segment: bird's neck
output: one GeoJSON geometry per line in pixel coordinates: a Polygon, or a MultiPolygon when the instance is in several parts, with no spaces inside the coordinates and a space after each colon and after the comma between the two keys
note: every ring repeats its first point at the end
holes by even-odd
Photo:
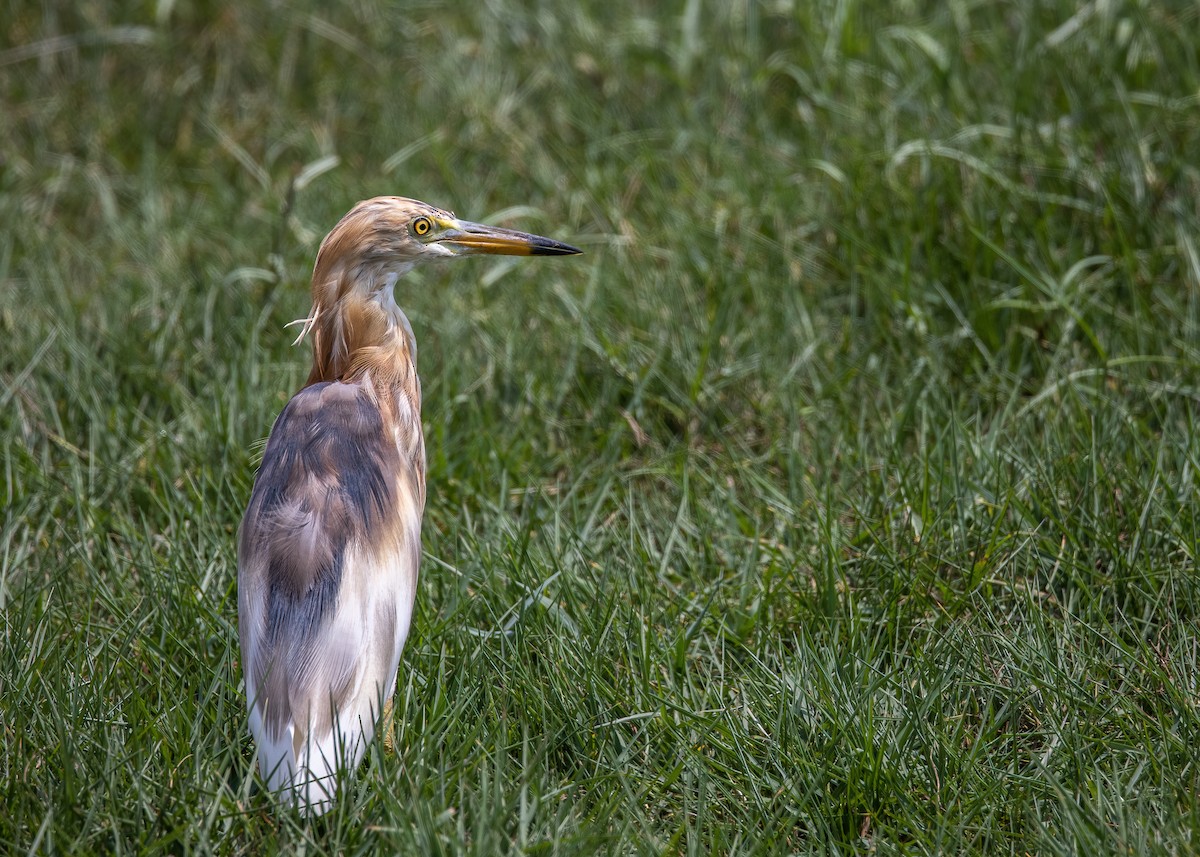
{"type": "MultiPolygon", "coordinates": [[[[400,395],[418,412],[420,407],[420,386],[416,371],[416,345],[410,322],[394,300],[393,289],[399,275],[395,272],[380,274],[382,282],[363,289],[362,284],[331,283],[326,295],[319,295],[314,288],[314,306],[310,318],[313,346],[313,364],[307,385],[325,381],[341,381],[349,383],[369,383],[381,400],[389,401],[400,395]],[[327,302],[318,298],[334,295],[335,299],[327,302]]],[[[339,272],[341,277],[372,275],[361,270],[354,272],[339,272]]]]}

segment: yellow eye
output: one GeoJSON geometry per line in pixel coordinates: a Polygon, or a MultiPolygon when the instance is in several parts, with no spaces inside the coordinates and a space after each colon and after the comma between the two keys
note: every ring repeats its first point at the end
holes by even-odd
{"type": "Polygon", "coordinates": [[[432,228],[432,223],[429,218],[422,216],[415,219],[412,226],[415,236],[422,237],[428,234],[432,228]]]}

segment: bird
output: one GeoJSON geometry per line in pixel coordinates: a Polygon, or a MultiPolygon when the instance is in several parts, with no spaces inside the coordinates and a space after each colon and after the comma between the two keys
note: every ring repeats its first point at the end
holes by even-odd
{"type": "Polygon", "coordinates": [[[453,213],[404,196],[383,196],[359,202],[335,225],[319,246],[311,282],[312,304],[295,344],[310,336],[313,366],[304,385],[292,396],[273,423],[238,534],[238,629],[250,729],[256,745],[259,770],[270,791],[305,815],[321,815],[333,806],[339,774],[356,770],[392,697],[416,598],[426,486],[426,463],[414,332],[393,294],[399,278],[425,262],[478,255],[559,256],[579,254],[580,249],[549,238],[457,219],[453,213]]]}

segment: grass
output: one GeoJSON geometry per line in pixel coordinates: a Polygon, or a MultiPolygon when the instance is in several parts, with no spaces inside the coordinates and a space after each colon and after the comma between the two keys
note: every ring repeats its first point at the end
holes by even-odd
{"type": "Polygon", "coordinates": [[[1200,850],[1200,581],[1196,570],[1200,376],[1200,58],[1197,7],[1181,3],[767,2],[656,4],[357,4],[5,3],[0,41],[0,492],[0,742],[0,849],[8,853],[504,853],[559,854],[889,853],[1188,854],[1200,850]],[[276,809],[255,783],[237,659],[234,536],[269,424],[307,371],[283,324],[307,312],[306,282],[319,238],[356,199],[393,191],[582,245],[580,260],[464,263],[407,279],[402,298],[421,343],[430,485],[420,601],[396,696],[397,754],[376,747],[330,817],[309,821],[276,809]]]}

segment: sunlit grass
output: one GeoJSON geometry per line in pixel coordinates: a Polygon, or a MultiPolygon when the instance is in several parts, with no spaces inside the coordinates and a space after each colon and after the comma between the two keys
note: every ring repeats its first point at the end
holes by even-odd
{"type": "Polygon", "coordinates": [[[499,2],[470,6],[439,3],[249,6],[238,4],[8,4],[0,39],[0,460],[5,512],[0,531],[0,774],[7,785],[0,844],[4,852],[323,853],[1193,853],[1200,821],[1200,584],[1196,575],[1200,296],[1199,11],[1173,4],[761,3],[552,7],[499,2]],[[277,810],[255,781],[237,660],[234,537],[268,426],[307,370],[284,325],[307,312],[306,282],[319,237],[359,198],[396,192],[584,246],[580,259],[466,263],[406,279],[401,298],[419,339],[430,475],[422,590],[395,697],[397,753],[376,746],[330,816],[311,821],[277,810]]]}

